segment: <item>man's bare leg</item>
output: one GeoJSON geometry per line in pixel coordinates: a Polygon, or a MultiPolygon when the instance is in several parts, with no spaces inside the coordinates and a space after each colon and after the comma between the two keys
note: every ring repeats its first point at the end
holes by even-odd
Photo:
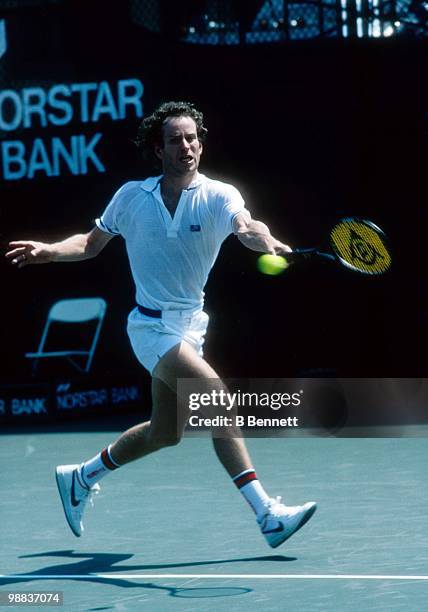
{"type": "Polygon", "coordinates": [[[176,394],[160,379],[155,376],[152,380],[152,413],[150,421],[136,425],[124,432],[110,447],[111,458],[120,465],[139,459],[162,448],[177,444],[180,440],[189,416],[189,408],[178,402],[176,394]],[[177,419],[180,414],[180,421],[177,419]]]}
{"type": "MultiPolygon", "coordinates": [[[[207,393],[212,389],[213,380],[218,381],[216,388],[223,388],[223,384],[217,374],[209,364],[199,356],[193,348],[184,341],[167,353],[160,361],[155,370],[152,382],[152,413],[150,421],[138,424],[127,430],[112,444],[108,447],[109,455],[114,464],[120,466],[143,457],[164,447],[175,445],[180,441],[190,413],[189,407],[182,398],[178,398],[176,394],[178,378],[207,379],[207,393]]],[[[213,438],[214,448],[221,462],[231,477],[251,468],[251,461],[244,441],[233,428],[226,428],[219,432],[220,438],[213,438]]]]}
{"type": "MultiPolygon", "coordinates": [[[[189,344],[183,342],[172,349],[164,356],[155,369],[154,376],[158,377],[174,391],[177,391],[177,379],[184,378],[207,379],[207,392],[213,389],[213,384],[215,379],[214,387],[217,391],[221,388],[226,389],[215,370],[204,360],[196,352],[189,344]]],[[[239,473],[252,468],[251,460],[243,438],[235,428],[229,427],[217,431],[218,437],[213,438],[214,448],[219,459],[231,477],[235,477],[239,473]]],[[[186,398],[177,398],[183,405],[182,409],[184,412],[186,398]]]]}
{"type": "MultiPolygon", "coordinates": [[[[155,370],[152,382],[152,398],[153,404],[151,420],[133,427],[123,433],[109,448],[111,457],[119,466],[141,458],[164,447],[177,444],[180,440],[190,413],[188,406],[176,396],[177,378],[207,378],[207,391],[211,389],[210,380],[216,379],[221,386],[222,384],[217,374],[206,361],[201,358],[187,343],[183,342],[169,351],[161,360],[155,370]],[[179,410],[180,420],[176,418],[179,410]]],[[[220,432],[221,438],[213,438],[214,447],[218,457],[230,476],[234,477],[241,472],[251,467],[251,461],[244,440],[231,428],[225,428],[220,432]]]]}

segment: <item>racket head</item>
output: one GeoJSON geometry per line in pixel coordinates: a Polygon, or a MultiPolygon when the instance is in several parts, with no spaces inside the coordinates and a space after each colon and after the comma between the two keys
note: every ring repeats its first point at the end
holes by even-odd
{"type": "Polygon", "coordinates": [[[382,230],[371,221],[356,217],[347,217],[339,221],[330,231],[330,245],[337,258],[345,267],[366,275],[380,275],[389,271],[392,261],[391,255],[386,236],[382,230]]]}

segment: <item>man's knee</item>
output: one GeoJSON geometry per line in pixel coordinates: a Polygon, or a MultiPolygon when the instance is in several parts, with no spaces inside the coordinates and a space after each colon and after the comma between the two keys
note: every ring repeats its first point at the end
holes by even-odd
{"type": "Polygon", "coordinates": [[[181,436],[176,433],[157,433],[151,432],[149,435],[149,440],[150,444],[153,448],[158,450],[167,447],[175,446],[181,442],[181,436]]]}

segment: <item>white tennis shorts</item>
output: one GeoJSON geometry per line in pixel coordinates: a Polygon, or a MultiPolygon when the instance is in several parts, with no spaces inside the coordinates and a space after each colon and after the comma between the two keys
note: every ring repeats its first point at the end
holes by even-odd
{"type": "Polygon", "coordinates": [[[200,309],[196,311],[182,310],[163,311],[161,319],[146,316],[136,308],[130,312],[128,318],[127,331],[134,353],[141,364],[152,374],[155,367],[161,358],[172,348],[184,340],[194,347],[199,355],[203,356],[203,345],[209,320],[208,315],[200,309]]]}

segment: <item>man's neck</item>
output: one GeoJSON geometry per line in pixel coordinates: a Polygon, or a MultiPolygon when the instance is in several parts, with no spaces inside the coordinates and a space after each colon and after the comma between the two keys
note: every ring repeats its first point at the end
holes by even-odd
{"type": "Polygon", "coordinates": [[[161,183],[161,193],[163,201],[172,216],[173,216],[177,207],[183,189],[185,189],[194,181],[198,174],[197,171],[190,176],[180,177],[163,176],[161,183]]]}
{"type": "Polygon", "coordinates": [[[161,183],[162,191],[165,193],[176,194],[180,193],[183,189],[187,189],[192,182],[196,179],[198,175],[198,171],[197,170],[191,174],[185,176],[163,175],[161,183]]]}

